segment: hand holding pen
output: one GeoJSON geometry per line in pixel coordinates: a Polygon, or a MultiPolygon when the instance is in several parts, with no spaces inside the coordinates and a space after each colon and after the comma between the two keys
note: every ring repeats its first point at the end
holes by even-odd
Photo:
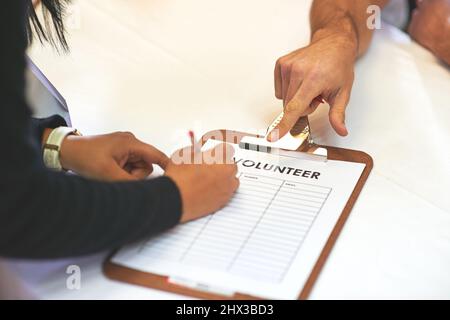
{"type": "Polygon", "coordinates": [[[171,178],[175,183],[180,191],[182,202],[182,213],[181,222],[184,222],[200,218],[221,208],[226,204],[239,186],[239,181],[236,177],[237,171],[237,167],[233,160],[234,152],[232,146],[222,143],[209,150],[202,152],[200,142],[195,139],[194,133],[190,130],[189,135],[191,142],[191,146],[178,150],[172,155],[170,164],[166,168],[165,175],[171,178]]]}

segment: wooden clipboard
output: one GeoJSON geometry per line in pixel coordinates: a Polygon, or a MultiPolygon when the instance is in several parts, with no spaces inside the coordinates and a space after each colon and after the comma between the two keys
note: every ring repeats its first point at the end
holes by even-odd
{"type": "MultiPolygon", "coordinates": [[[[308,278],[298,298],[301,300],[307,299],[319,274],[351,211],[373,167],[373,159],[367,154],[361,151],[332,147],[315,145],[314,147],[319,147],[326,148],[328,152],[328,159],[333,160],[362,163],[366,165],[352,193],[328,239],[308,278]]],[[[113,263],[111,260],[113,254],[105,260],[103,267],[104,274],[111,279],[160,290],[193,297],[205,299],[218,299],[255,300],[263,299],[258,297],[239,293],[235,293],[232,297],[198,290],[168,282],[168,277],[144,272],[113,263]]],[[[202,137],[201,142],[203,144],[210,138],[227,142],[238,144],[243,136],[251,136],[256,137],[256,135],[236,131],[219,130],[209,132],[202,137]],[[233,137],[233,141],[227,141],[226,137],[233,137]]],[[[306,152],[305,147],[297,151],[306,152]]]]}

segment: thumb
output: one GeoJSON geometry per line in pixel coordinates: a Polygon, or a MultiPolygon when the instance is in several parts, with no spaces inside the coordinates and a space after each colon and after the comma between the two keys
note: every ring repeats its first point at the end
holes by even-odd
{"type": "Polygon", "coordinates": [[[348,131],[345,124],[345,111],[349,101],[350,97],[350,89],[342,89],[338,94],[330,107],[329,116],[329,120],[331,125],[338,135],[342,136],[348,136],[348,131]]]}

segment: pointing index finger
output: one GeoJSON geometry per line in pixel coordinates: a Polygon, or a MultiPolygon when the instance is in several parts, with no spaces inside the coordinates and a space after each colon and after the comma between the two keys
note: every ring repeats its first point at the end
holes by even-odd
{"type": "Polygon", "coordinates": [[[268,140],[271,142],[275,142],[281,138],[289,132],[298,120],[305,112],[315,98],[320,95],[320,91],[318,89],[314,90],[307,88],[305,84],[302,84],[300,88],[297,92],[292,100],[288,104],[285,109],[283,118],[280,122],[275,128],[268,136],[268,140]]]}

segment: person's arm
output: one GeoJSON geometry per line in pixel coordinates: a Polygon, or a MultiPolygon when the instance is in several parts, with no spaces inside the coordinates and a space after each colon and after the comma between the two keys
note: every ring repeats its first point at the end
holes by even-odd
{"type": "MultiPolygon", "coordinates": [[[[0,256],[27,258],[52,258],[88,254],[107,249],[112,249],[127,243],[156,234],[177,224],[203,216],[223,206],[237,187],[234,165],[201,165],[197,166],[166,164],[166,176],[150,180],[109,183],[47,170],[42,163],[40,146],[30,131],[30,111],[24,99],[24,81],[26,37],[25,30],[26,0],[7,1],[0,11],[0,38],[3,44],[0,67],[0,256]]],[[[117,148],[121,152],[128,150],[127,157],[133,156],[134,150],[144,147],[130,135],[121,133],[112,135],[119,140],[113,141],[102,136],[79,139],[66,139],[61,150],[68,158],[63,161],[69,168],[80,167],[92,173],[109,169],[100,165],[95,171],[90,165],[96,163],[95,155],[100,154],[103,159],[114,160],[119,164],[121,159],[114,158],[117,148]],[[108,143],[101,142],[104,138],[108,143]]]]}
{"type": "Polygon", "coordinates": [[[381,9],[389,0],[315,0],[312,5],[310,17],[311,21],[311,43],[306,47],[295,51],[278,59],[275,69],[275,93],[276,97],[283,100],[285,116],[269,139],[274,141],[288,132],[300,117],[313,113],[320,103],[316,98],[320,96],[330,104],[329,122],[338,134],[344,136],[348,134],[345,124],[345,110],[349,100],[354,77],[354,66],[356,59],[366,51],[370,43],[373,31],[367,27],[367,20],[369,16],[366,9],[371,5],[378,5],[381,9]]]}
{"type": "Polygon", "coordinates": [[[414,11],[408,31],[412,38],[420,44],[428,49],[437,57],[450,66],[450,0],[423,0],[418,2],[418,8],[414,11]]]}
{"type": "Polygon", "coordinates": [[[367,10],[370,5],[376,5],[383,8],[390,0],[315,0],[312,5],[310,17],[311,31],[311,35],[312,42],[316,41],[327,35],[340,35],[347,38],[357,49],[357,56],[364,54],[367,50],[370,44],[373,33],[373,29],[367,27],[367,20],[369,16],[367,10]]]}

